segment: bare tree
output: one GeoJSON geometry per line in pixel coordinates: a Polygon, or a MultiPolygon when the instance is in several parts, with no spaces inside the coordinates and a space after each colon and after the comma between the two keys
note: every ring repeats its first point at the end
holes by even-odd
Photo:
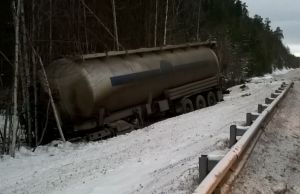
{"type": "Polygon", "coordinates": [[[17,2],[13,1],[13,10],[14,16],[13,14],[14,19],[15,37],[15,51],[14,70],[14,75],[13,94],[13,109],[12,128],[12,139],[9,152],[12,157],[16,156],[15,155],[15,149],[17,136],[18,120],[18,76],[19,56],[19,22],[20,10],[20,6],[21,0],[17,0],[17,2]]]}
{"type": "MultiPolygon", "coordinates": [[[[87,27],[86,13],[86,9],[83,5],[83,10],[84,24],[84,29],[85,43],[85,49],[86,47],[85,52],[88,53],[89,51],[88,46],[89,46],[88,42],[87,27]]],[[[83,1],[85,0],[81,0],[83,1]]]]}
{"type": "MultiPolygon", "coordinates": [[[[116,42],[116,38],[115,36],[110,30],[102,21],[91,9],[83,0],[80,0],[80,1],[85,8],[91,13],[98,22],[107,32],[116,42]]],[[[125,50],[123,46],[118,42],[119,47],[121,47],[125,50]]]]}
{"type": "MultiPolygon", "coordinates": [[[[32,82],[34,93],[33,92],[34,104],[34,108],[33,106],[34,112],[34,117],[33,115],[34,120],[34,124],[35,142],[35,146],[37,146],[38,142],[38,126],[37,107],[37,76],[36,71],[37,73],[36,58],[34,52],[31,52],[32,71],[32,82]]],[[[36,25],[35,14],[35,9],[36,5],[35,4],[35,0],[32,0],[31,7],[31,13],[32,17],[31,24],[31,34],[30,32],[31,37],[31,41],[34,41],[36,36],[36,28],[35,23],[36,25]]]]}
{"type": "Polygon", "coordinates": [[[30,82],[30,72],[29,61],[27,45],[27,33],[25,21],[24,3],[25,2],[21,1],[21,13],[22,33],[22,45],[23,50],[22,55],[24,60],[23,61],[23,69],[25,72],[25,77],[23,86],[24,90],[24,98],[23,98],[25,105],[27,119],[28,137],[28,142],[31,146],[32,142],[32,131],[31,122],[32,118],[31,117],[30,98],[29,92],[30,82]]]}
{"type": "Polygon", "coordinates": [[[113,17],[114,25],[114,33],[116,45],[116,49],[117,51],[119,50],[119,46],[118,33],[117,22],[116,13],[115,0],[111,0],[112,6],[113,17]]]}
{"type": "Polygon", "coordinates": [[[158,14],[158,0],[155,0],[155,17],[154,32],[154,47],[158,46],[157,45],[157,28],[158,14]]]}
{"type": "Polygon", "coordinates": [[[163,45],[167,45],[166,44],[167,39],[166,41],[167,38],[167,30],[168,16],[168,9],[169,5],[168,0],[166,0],[166,4],[165,15],[164,30],[164,32],[163,45]]]}
{"type": "Polygon", "coordinates": [[[8,104],[6,108],[5,115],[3,130],[2,148],[2,154],[8,153],[7,152],[9,149],[9,140],[8,127],[9,129],[8,125],[10,114],[10,105],[8,104]]]}
{"type": "Polygon", "coordinates": [[[199,30],[200,26],[200,22],[201,8],[202,4],[201,3],[202,0],[199,0],[198,14],[197,17],[197,29],[196,36],[196,40],[199,41],[199,32],[200,28],[199,30]]]}
{"type": "Polygon", "coordinates": [[[51,61],[52,55],[52,0],[49,0],[49,58],[51,61]]]}
{"type": "Polygon", "coordinates": [[[36,52],[34,48],[32,48],[32,49],[36,56],[37,55],[44,79],[45,85],[46,88],[50,99],[50,101],[53,111],[57,126],[62,140],[64,142],[66,141],[62,130],[61,124],[61,120],[59,114],[57,110],[56,105],[53,99],[52,93],[50,87],[47,77],[46,71],[45,70],[44,65],[41,58],[36,52]]]}

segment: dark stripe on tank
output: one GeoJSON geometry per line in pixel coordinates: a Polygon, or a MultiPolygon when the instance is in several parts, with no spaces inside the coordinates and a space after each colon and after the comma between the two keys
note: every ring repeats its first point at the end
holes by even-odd
{"type": "Polygon", "coordinates": [[[160,64],[160,69],[146,71],[135,73],[128,74],[124,75],[116,76],[110,78],[112,86],[117,86],[130,83],[133,82],[149,78],[164,75],[173,71],[174,69],[181,70],[188,68],[192,68],[202,63],[200,62],[190,63],[177,66],[174,68],[172,64],[166,61],[164,61],[162,60],[160,64]]]}
{"type": "Polygon", "coordinates": [[[119,76],[111,77],[111,82],[112,86],[116,86],[125,84],[136,81],[152,77],[157,76],[161,74],[160,70],[159,69],[157,70],[153,70],[147,71],[136,73],[128,74],[119,76]]]}

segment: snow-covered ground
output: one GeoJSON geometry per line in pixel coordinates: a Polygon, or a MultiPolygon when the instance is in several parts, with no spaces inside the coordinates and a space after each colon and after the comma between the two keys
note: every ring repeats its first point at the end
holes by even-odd
{"type": "MultiPolygon", "coordinates": [[[[54,142],[50,145],[38,147],[35,152],[23,148],[16,154],[16,158],[3,157],[0,161],[0,193],[6,194],[13,193],[70,193],[74,194],[93,193],[97,194],[102,193],[190,193],[195,189],[197,182],[198,157],[202,154],[226,152],[229,134],[229,128],[231,124],[245,122],[245,113],[255,111],[258,103],[262,103],[281,83],[284,76],[277,78],[270,76],[253,79],[243,90],[238,86],[231,88],[231,93],[225,97],[225,101],[214,106],[165,120],[133,132],[103,141],[77,144],[54,142]]],[[[288,73],[296,71],[299,75],[300,69],[288,73]]]]}
{"type": "Polygon", "coordinates": [[[279,69],[275,68],[277,69],[273,69],[273,71],[271,75],[273,76],[282,75],[286,74],[295,69],[289,68],[283,67],[285,68],[279,69]]]}

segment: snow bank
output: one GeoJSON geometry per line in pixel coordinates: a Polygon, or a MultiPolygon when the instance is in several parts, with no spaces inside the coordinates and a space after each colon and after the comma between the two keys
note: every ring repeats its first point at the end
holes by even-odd
{"type": "Polygon", "coordinates": [[[256,81],[267,80],[272,80],[272,79],[281,75],[284,75],[295,69],[289,68],[284,67],[283,69],[277,69],[277,68],[273,70],[272,74],[265,74],[264,76],[256,77],[251,78],[250,80],[256,82],[256,81]]]}
{"type": "Polygon", "coordinates": [[[274,69],[272,73],[272,75],[282,75],[287,73],[293,70],[292,68],[287,68],[285,67],[281,69],[274,69]]]}
{"type": "Polygon", "coordinates": [[[253,77],[249,80],[253,83],[255,83],[259,82],[259,83],[263,81],[272,81],[274,77],[272,74],[266,74],[263,76],[257,77],[253,77]]]}

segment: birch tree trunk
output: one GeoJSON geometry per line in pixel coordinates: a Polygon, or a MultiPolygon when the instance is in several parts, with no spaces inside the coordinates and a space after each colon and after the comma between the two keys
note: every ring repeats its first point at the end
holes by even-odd
{"type": "Polygon", "coordinates": [[[118,33],[117,22],[116,15],[115,0],[111,0],[112,4],[113,19],[114,21],[114,33],[116,45],[116,50],[119,51],[119,46],[118,33]]]}
{"type": "Polygon", "coordinates": [[[12,133],[12,138],[9,152],[12,157],[16,156],[15,155],[16,137],[17,135],[18,121],[18,76],[19,56],[19,22],[20,8],[20,4],[21,0],[17,0],[17,4],[16,5],[14,0],[13,3],[14,22],[15,34],[15,51],[14,70],[14,75],[13,94],[13,116],[11,125],[12,133]]]}
{"type": "Polygon", "coordinates": [[[169,8],[168,4],[168,0],[166,0],[166,4],[165,15],[164,30],[164,32],[163,45],[166,45],[167,41],[166,43],[167,39],[166,41],[167,37],[167,30],[168,16],[168,6],[169,8]]]}
{"type": "Polygon", "coordinates": [[[154,33],[154,47],[158,46],[157,45],[157,28],[158,14],[158,0],[156,0],[155,3],[155,18],[154,33]]]}

